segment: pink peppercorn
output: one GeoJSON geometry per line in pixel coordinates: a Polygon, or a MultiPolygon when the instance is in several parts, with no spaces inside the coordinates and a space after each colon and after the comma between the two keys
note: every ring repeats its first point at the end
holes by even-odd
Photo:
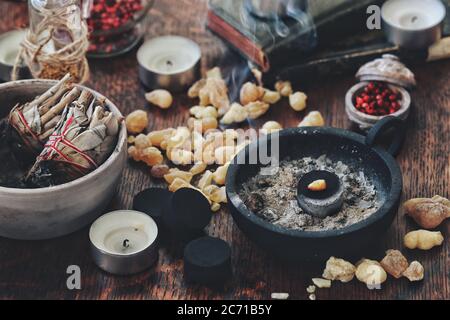
{"type": "Polygon", "coordinates": [[[364,89],[362,93],[355,97],[355,107],[361,112],[371,115],[377,115],[379,116],[388,115],[396,112],[400,109],[401,105],[400,103],[401,97],[398,93],[393,90],[384,83],[380,82],[370,82],[364,89]]]}

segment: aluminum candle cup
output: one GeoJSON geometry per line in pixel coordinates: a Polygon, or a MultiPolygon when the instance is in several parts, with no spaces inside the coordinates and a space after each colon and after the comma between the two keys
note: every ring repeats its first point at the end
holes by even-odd
{"type": "Polygon", "coordinates": [[[139,65],[139,77],[143,84],[150,89],[159,88],[167,89],[176,92],[180,92],[200,78],[200,71],[201,49],[196,43],[189,39],[178,36],[163,36],[146,41],[140,48],[137,54],[137,58],[139,65]]]}
{"type": "Polygon", "coordinates": [[[91,243],[91,250],[94,261],[101,269],[112,274],[121,275],[128,275],[138,273],[151,267],[156,261],[158,257],[158,228],[154,220],[146,214],[137,211],[121,210],[108,213],[97,219],[92,225],[90,229],[89,236],[91,243]]]}
{"type": "MultiPolygon", "coordinates": [[[[26,30],[15,30],[0,35],[0,80],[7,81],[11,81],[11,73],[14,67],[15,61],[20,49],[20,45],[26,34],[26,30]]],[[[27,73],[25,67],[19,67],[19,74],[20,78],[24,77],[27,73]]]]}
{"type": "Polygon", "coordinates": [[[446,14],[446,8],[440,0],[388,0],[382,7],[381,13],[384,31],[389,41],[404,48],[415,49],[426,48],[439,40],[442,36],[442,23],[446,14]]]}

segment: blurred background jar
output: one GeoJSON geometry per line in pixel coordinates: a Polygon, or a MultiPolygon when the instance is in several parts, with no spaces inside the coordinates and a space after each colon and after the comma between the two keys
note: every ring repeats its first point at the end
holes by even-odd
{"type": "MultiPolygon", "coordinates": [[[[82,82],[86,81],[89,75],[89,69],[86,57],[86,52],[88,48],[88,36],[87,27],[82,16],[82,3],[80,0],[28,0],[29,22],[29,31],[22,43],[22,48],[19,55],[25,62],[34,78],[55,79],[60,79],[66,74],[70,72],[76,82],[82,82]]],[[[83,5],[87,5],[85,1],[83,5]]]]}
{"type": "Polygon", "coordinates": [[[154,0],[91,0],[89,17],[87,21],[90,33],[90,44],[88,52],[88,56],[94,58],[111,57],[123,54],[133,49],[142,40],[146,27],[147,16],[154,3],[154,0]]]}

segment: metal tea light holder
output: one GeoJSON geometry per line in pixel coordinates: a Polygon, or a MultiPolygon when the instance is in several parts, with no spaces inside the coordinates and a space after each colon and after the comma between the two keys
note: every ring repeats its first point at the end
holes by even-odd
{"type": "Polygon", "coordinates": [[[149,268],[156,263],[158,256],[158,240],[159,236],[157,224],[151,217],[139,211],[121,210],[108,213],[97,219],[92,225],[89,232],[89,237],[91,244],[91,251],[93,259],[98,267],[109,273],[117,275],[129,275],[141,272],[149,268]]]}
{"type": "Polygon", "coordinates": [[[384,31],[388,40],[393,43],[405,49],[422,49],[427,48],[441,39],[442,35],[442,27],[446,14],[446,9],[441,0],[389,0],[384,3],[381,10],[382,23],[384,31]]]}
{"type": "Polygon", "coordinates": [[[178,36],[163,36],[148,40],[142,45],[138,51],[137,56],[139,67],[139,77],[144,86],[150,89],[167,89],[174,92],[181,92],[193,83],[200,78],[201,52],[199,45],[190,39],[178,36]]]}

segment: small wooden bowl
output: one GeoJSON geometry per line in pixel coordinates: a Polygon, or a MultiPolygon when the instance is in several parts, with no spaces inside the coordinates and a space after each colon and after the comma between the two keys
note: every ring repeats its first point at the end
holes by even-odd
{"type": "Polygon", "coordinates": [[[386,85],[392,90],[400,93],[401,97],[400,103],[401,107],[398,111],[390,115],[378,116],[369,115],[362,112],[356,109],[354,102],[357,95],[358,96],[369,83],[370,82],[360,82],[351,88],[347,93],[345,99],[345,106],[346,112],[350,120],[358,125],[361,130],[366,131],[370,129],[380,120],[388,116],[392,116],[400,118],[401,120],[405,120],[409,117],[411,102],[411,97],[408,91],[402,87],[391,84],[386,85]]]}

